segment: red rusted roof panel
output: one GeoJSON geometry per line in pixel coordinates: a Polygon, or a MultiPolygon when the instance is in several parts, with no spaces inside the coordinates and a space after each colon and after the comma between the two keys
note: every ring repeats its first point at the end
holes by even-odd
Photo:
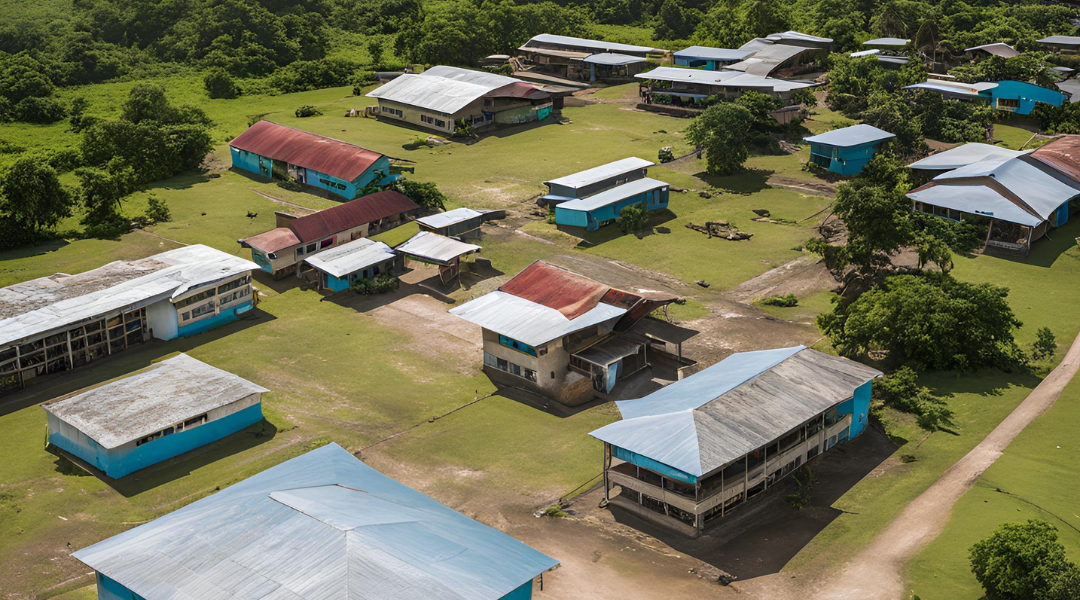
{"type": "Polygon", "coordinates": [[[1080,182],[1080,135],[1067,135],[1048,143],[1035,150],[1030,157],[1047,165],[1075,180],[1080,182]]]}
{"type": "Polygon", "coordinates": [[[559,311],[568,319],[573,319],[582,315],[594,308],[611,288],[588,278],[542,261],[536,261],[500,287],[501,291],[559,311]]]}
{"type": "Polygon", "coordinates": [[[294,232],[287,228],[278,228],[241,240],[242,243],[264,252],[276,252],[289,247],[300,243],[300,241],[294,232]]]}
{"type": "Polygon", "coordinates": [[[383,155],[377,152],[338,140],[266,121],[259,121],[230,142],[230,146],[266,157],[313,170],[350,182],[356,180],[383,155]]]}
{"type": "Polygon", "coordinates": [[[394,190],[384,190],[308,215],[289,221],[288,226],[302,242],[306,242],[319,240],[340,232],[385,218],[403,213],[418,210],[419,206],[409,198],[394,190]]]}

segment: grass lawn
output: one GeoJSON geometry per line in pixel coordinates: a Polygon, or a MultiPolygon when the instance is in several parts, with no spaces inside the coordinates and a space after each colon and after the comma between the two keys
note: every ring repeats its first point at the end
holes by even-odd
{"type": "Polygon", "coordinates": [[[1020,149],[1033,135],[1033,130],[1018,125],[1027,125],[1028,119],[1018,119],[1012,124],[1008,121],[994,124],[994,137],[1005,146],[1012,149],[1020,149]]]}
{"type": "Polygon", "coordinates": [[[1021,522],[1034,518],[1046,520],[1056,527],[1072,561],[1080,561],[1080,519],[1077,515],[1076,499],[1080,491],[1074,474],[1080,457],[1080,379],[1074,379],[1049,412],[1028,426],[1010,445],[999,459],[980,477],[975,486],[956,505],[946,529],[909,564],[906,574],[911,589],[925,600],[979,600],[984,592],[970,571],[968,551],[972,544],[988,536],[1001,524],[1021,522]]]}

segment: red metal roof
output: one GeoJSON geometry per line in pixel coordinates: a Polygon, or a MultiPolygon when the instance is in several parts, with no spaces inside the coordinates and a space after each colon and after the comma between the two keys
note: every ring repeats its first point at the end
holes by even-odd
{"type": "Polygon", "coordinates": [[[419,206],[409,198],[396,191],[385,190],[289,221],[288,226],[302,242],[306,242],[319,240],[340,232],[385,218],[407,212],[418,210],[419,206]]]}
{"type": "Polygon", "coordinates": [[[526,82],[515,82],[493,90],[484,95],[487,97],[503,97],[520,98],[541,99],[550,97],[550,94],[526,82]]]}
{"type": "Polygon", "coordinates": [[[300,243],[300,241],[291,229],[285,228],[277,228],[272,230],[241,240],[241,244],[260,250],[267,253],[276,252],[289,247],[300,243]]]}
{"type": "Polygon", "coordinates": [[[1045,164],[1080,183],[1080,135],[1067,135],[1041,146],[1030,154],[1030,158],[1037,160],[1045,164]]]}
{"type": "Polygon", "coordinates": [[[536,261],[500,287],[501,291],[559,311],[568,319],[573,319],[584,314],[595,307],[611,288],[588,278],[542,261],[536,261]]]}
{"type": "Polygon", "coordinates": [[[230,142],[230,146],[266,157],[307,168],[351,182],[357,179],[383,155],[377,152],[338,140],[266,121],[259,121],[230,142]]]}

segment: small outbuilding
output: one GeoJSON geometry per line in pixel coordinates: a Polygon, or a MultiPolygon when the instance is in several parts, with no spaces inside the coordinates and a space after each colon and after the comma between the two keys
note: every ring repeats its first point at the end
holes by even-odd
{"type": "Polygon", "coordinates": [[[42,406],[47,414],[49,443],[111,477],[117,479],[221,439],[262,421],[261,395],[269,390],[242,378],[202,362],[183,353],[113,382],[46,402],[42,406]]]}
{"type": "Polygon", "coordinates": [[[650,178],[642,178],[620,185],[590,196],[561,203],[555,206],[555,221],[556,225],[583,228],[587,231],[594,231],[605,225],[612,223],[618,218],[623,208],[635,205],[643,205],[648,212],[667,208],[669,196],[669,184],[650,178]]]}
{"type": "Polygon", "coordinates": [[[560,563],[502,532],[474,520],[376,471],[336,444],[331,443],[273,467],[175,511],[76,552],[72,555],[95,572],[100,600],[212,599],[217,600],[530,600],[535,580],[560,563]]]}
{"type": "Polygon", "coordinates": [[[859,124],[804,138],[811,144],[810,157],[811,162],[832,172],[845,176],[853,176],[858,174],[881,148],[884,143],[896,136],[868,124],[859,124]]]}
{"type": "Polygon", "coordinates": [[[392,250],[387,244],[366,238],[361,238],[307,258],[304,261],[319,273],[319,288],[336,292],[347,290],[358,280],[371,279],[379,275],[394,275],[403,271],[403,258],[392,250]]]}
{"type": "Polygon", "coordinates": [[[741,50],[700,46],[691,46],[673,53],[674,64],[678,66],[702,69],[709,71],[720,71],[726,66],[741,61],[753,52],[741,50]]]}
{"type": "Polygon", "coordinates": [[[1066,53],[1075,53],[1080,51],[1080,36],[1055,35],[1037,40],[1037,43],[1059,52],[1066,53]]]}
{"type": "Polygon", "coordinates": [[[459,208],[423,217],[417,219],[417,224],[421,230],[449,237],[464,239],[480,239],[482,235],[481,226],[484,220],[485,213],[467,208],[459,208]]]}
{"type": "Polygon", "coordinates": [[[538,203],[542,206],[559,204],[567,201],[584,198],[619,185],[646,177],[648,168],[655,165],[655,162],[635,157],[630,157],[544,182],[548,189],[548,193],[540,198],[538,203]]]}
{"type": "Polygon", "coordinates": [[[995,56],[1007,59],[1019,56],[1020,52],[1008,44],[1000,42],[965,48],[966,53],[985,53],[986,55],[995,56]]]}
{"type": "Polygon", "coordinates": [[[480,252],[482,248],[478,245],[466,243],[456,239],[427,231],[421,231],[405,242],[396,247],[395,251],[408,259],[422,263],[436,265],[439,269],[440,282],[444,285],[459,277],[461,262],[470,255],[480,252]]]}

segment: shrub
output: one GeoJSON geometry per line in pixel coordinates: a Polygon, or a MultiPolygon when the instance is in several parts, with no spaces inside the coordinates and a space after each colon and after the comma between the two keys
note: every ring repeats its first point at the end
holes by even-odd
{"type": "Polygon", "coordinates": [[[36,124],[50,124],[62,120],[66,114],[66,110],[62,104],[55,99],[46,97],[27,97],[17,103],[14,108],[14,115],[16,120],[36,124]]]}
{"type": "Polygon", "coordinates": [[[352,289],[356,292],[362,295],[373,295],[393,292],[397,290],[399,285],[399,281],[395,275],[386,273],[388,274],[379,274],[372,278],[360,278],[353,282],[352,289]]]}
{"type": "MultiPolygon", "coordinates": [[[[916,372],[905,365],[893,373],[877,381],[873,388],[873,395],[885,405],[900,411],[915,415],[919,426],[929,432],[952,426],[953,413],[943,399],[933,395],[927,387],[918,385],[916,372]]],[[[910,461],[901,456],[903,462],[913,462],[914,456],[910,461]]]]}
{"type": "Polygon", "coordinates": [[[281,180],[277,181],[276,185],[281,188],[287,190],[296,192],[300,192],[304,190],[304,185],[298,181],[292,178],[288,178],[281,180]]]}
{"type": "Polygon", "coordinates": [[[798,305],[798,299],[793,293],[789,293],[781,296],[780,295],[767,298],[760,301],[761,304],[769,306],[786,307],[794,307],[798,305]]]}
{"type": "Polygon", "coordinates": [[[1037,338],[1033,345],[1031,356],[1036,360],[1053,356],[1057,349],[1056,337],[1048,327],[1043,327],[1037,330],[1037,338]]]}
{"type": "Polygon", "coordinates": [[[620,211],[619,215],[616,219],[616,223],[623,233],[635,233],[644,229],[647,225],[649,220],[647,208],[645,203],[641,202],[629,206],[623,207],[620,211]]]}
{"type": "Polygon", "coordinates": [[[402,178],[392,184],[391,188],[410,198],[420,206],[426,209],[433,209],[437,208],[441,210],[445,209],[446,196],[441,192],[433,182],[419,182],[402,178]]]}
{"type": "Polygon", "coordinates": [[[208,72],[204,78],[204,86],[208,93],[211,99],[234,99],[240,95],[241,91],[227,71],[221,68],[216,68],[208,72]]]}
{"type": "Polygon", "coordinates": [[[324,114],[313,106],[309,105],[304,105],[295,110],[295,117],[302,118],[314,116],[320,115],[324,114]]]}
{"type": "Polygon", "coordinates": [[[463,119],[458,119],[455,123],[454,137],[472,137],[472,130],[470,125],[466,123],[463,119]]]}
{"type": "Polygon", "coordinates": [[[1038,519],[1031,519],[1024,523],[1006,523],[999,527],[991,536],[974,544],[969,551],[971,570],[986,592],[986,598],[996,600],[1054,600],[1076,597],[1068,594],[1075,590],[1077,565],[1067,559],[1064,547],[1058,539],[1057,529],[1053,525],[1038,519]]]}
{"type": "Polygon", "coordinates": [[[148,207],[145,213],[147,218],[156,223],[171,221],[171,212],[165,200],[161,199],[154,195],[148,197],[148,207]]]}

